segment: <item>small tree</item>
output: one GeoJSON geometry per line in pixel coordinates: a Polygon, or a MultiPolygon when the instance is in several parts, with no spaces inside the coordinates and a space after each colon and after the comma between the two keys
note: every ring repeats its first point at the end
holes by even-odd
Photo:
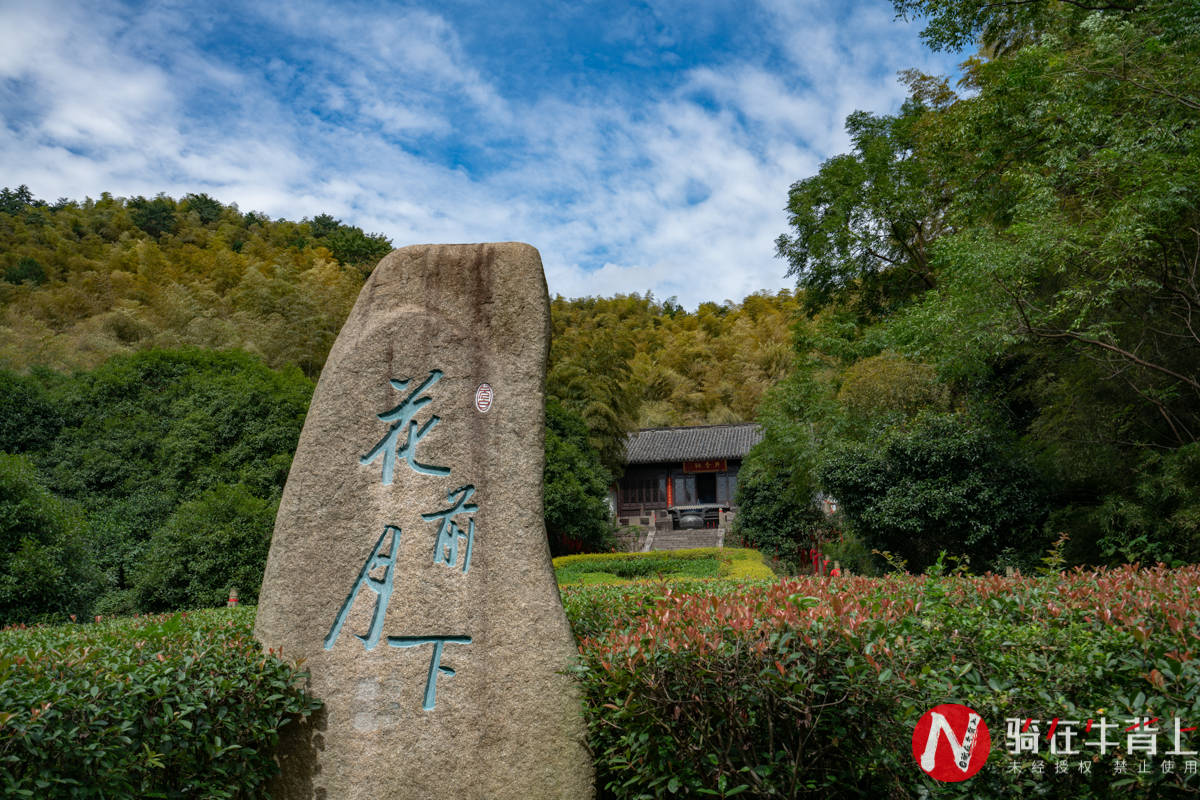
{"type": "Polygon", "coordinates": [[[841,509],[853,529],[873,547],[903,556],[917,572],[932,563],[940,551],[971,556],[975,565],[986,566],[1005,549],[1040,549],[1039,529],[1046,513],[1043,493],[1031,468],[995,434],[951,414],[930,414],[919,417],[911,427],[894,430],[877,441],[839,445],[825,459],[817,474],[822,487],[839,500],[841,509]]]}
{"type": "Polygon", "coordinates": [[[220,202],[204,193],[185,195],[184,202],[187,211],[196,213],[203,225],[210,225],[219,220],[224,207],[220,202]]]}
{"type": "Polygon", "coordinates": [[[31,257],[23,257],[4,271],[4,280],[13,284],[18,284],[26,282],[35,285],[44,284],[47,280],[47,276],[43,267],[37,260],[31,257]]]}
{"type": "Polygon", "coordinates": [[[138,606],[148,610],[166,610],[223,605],[231,586],[238,587],[243,602],[256,603],[266,561],[277,503],[254,495],[243,485],[218,484],[207,490],[196,499],[180,505],[164,526],[153,534],[145,557],[137,569],[134,580],[138,606]]]}
{"type": "Polygon", "coordinates": [[[739,510],[735,522],[735,531],[747,545],[759,550],[785,563],[792,572],[800,569],[806,560],[806,551],[819,543],[822,537],[829,533],[830,526],[816,505],[812,496],[798,496],[787,487],[779,471],[773,469],[762,459],[749,459],[738,475],[737,499],[739,510]]]}
{"type": "Polygon", "coordinates": [[[95,593],[96,575],[89,554],[79,539],[83,519],[78,507],[53,495],[43,484],[33,464],[22,456],[0,453],[0,624],[53,620],[62,621],[69,614],[85,615],[88,610],[88,599],[95,593]]]}
{"type": "Polygon", "coordinates": [[[178,224],[175,201],[163,193],[150,200],[139,196],[129,200],[127,205],[130,210],[130,216],[134,224],[152,237],[158,238],[166,234],[174,232],[178,224]]]}
{"type": "Polygon", "coordinates": [[[586,551],[602,551],[611,546],[611,526],[607,497],[611,476],[601,462],[599,454],[589,443],[587,426],[580,416],[570,411],[551,398],[546,406],[546,461],[544,473],[544,507],[546,528],[554,549],[564,537],[579,540],[586,551]]]}

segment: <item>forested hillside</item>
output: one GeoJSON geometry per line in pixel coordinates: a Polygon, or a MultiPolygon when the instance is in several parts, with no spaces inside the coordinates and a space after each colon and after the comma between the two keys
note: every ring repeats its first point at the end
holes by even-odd
{"type": "Polygon", "coordinates": [[[764,392],[788,373],[793,359],[790,326],[799,304],[787,291],[775,295],[754,294],[739,304],[702,303],[694,314],[685,311],[671,299],[660,302],[634,294],[612,298],[556,299],[551,304],[553,332],[547,391],[583,416],[610,466],[616,467],[623,455],[625,432],[640,427],[711,424],[752,420],[764,392]]]}
{"type": "MultiPolygon", "coordinates": [[[[217,603],[231,582],[253,601],[279,496],[311,393],[330,347],[366,276],[392,243],[324,215],[294,223],[242,211],[204,195],[46,202],[22,187],[0,191],[0,607],[0,621],[49,614],[145,610],[217,603]]],[[[785,375],[792,357],[788,326],[797,302],[786,292],[686,311],[674,303],[636,294],[609,299],[555,300],[547,414],[546,521],[554,543],[566,536],[587,547],[602,547],[610,533],[605,496],[620,469],[625,433],[634,426],[749,420],[765,389],[785,375]]]]}
{"type": "MultiPolygon", "coordinates": [[[[607,541],[604,489],[620,471],[625,434],[635,427],[760,420],[766,435],[739,475],[740,534],[794,564],[814,542],[858,570],[905,562],[910,569],[943,569],[953,557],[974,570],[1128,562],[1196,562],[1200,551],[1200,5],[1165,1],[1108,3],[895,0],[898,12],[925,20],[924,38],[933,48],[971,48],[960,85],[913,71],[903,73],[910,96],[894,115],[858,111],[846,119],[851,148],[792,185],[778,250],[797,290],[683,309],[673,300],[639,295],[552,301],[553,338],[547,388],[546,521],[554,542],[567,536],[596,549],[607,541]],[[814,500],[836,498],[840,513],[827,519],[814,500]]],[[[205,195],[43,202],[21,187],[0,194],[0,615],[86,607],[88,597],[65,598],[64,587],[91,586],[105,608],[156,607],[211,599],[212,584],[181,590],[183,562],[228,575],[227,553],[261,551],[314,380],[364,278],[391,243],[325,215],[294,223],[240,211],[205,195]]]]}
{"type": "Polygon", "coordinates": [[[788,201],[790,230],[778,239],[778,250],[796,277],[807,319],[797,327],[798,370],[772,391],[762,415],[768,436],[743,474],[744,526],[753,539],[793,558],[811,537],[834,539],[827,549],[867,566],[869,548],[888,551],[918,570],[934,564],[940,554],[969,556],[972,569],[1035,565],[1055,541],[1066,564],[1200,560],[1200,33],[1200,5],[1167,1],[1103,3],[895,0],[898,12],[927,19],[923,37],[936,48],[976,47],[957,90],[938,77],[906,72],[909,99],[894,116],[857,112],[846,120],[853,148],[793,185],[788,201]],[[819,491],[838,498],[843,514],[830,524],[810,500],[819,491]]]}
{"type": "Polygon", "coordinates": [[[97,366],[111,355],[155,347],[239,348],[261,356],[270,367],[296,365],[315,378],[368,270],[392,248],[386,237],[365,234],[324,214],[298,223],[240,211],[200,193],[182,198],[115,198],[106,193],[98,200],[43,202],[21,187],[0,192],[0,301],[0,366],[23,370],[35,365],[61,370],[97,366]]]}

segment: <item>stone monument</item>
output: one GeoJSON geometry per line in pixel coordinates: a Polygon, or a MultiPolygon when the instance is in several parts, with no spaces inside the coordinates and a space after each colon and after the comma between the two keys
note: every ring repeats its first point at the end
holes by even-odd
{"type": "Polygon", "coordinates": [[[373,271],[332,349],[311,404],[280,505],[262,588],[255,631],[259,641],[290,659],[304,658],[311,690],[326,706],[306,724],[285,726],[275,798],[457,800],[577,800],[594,794],[579,694],[566,670],[575,656],[574,643],[557,593],[543,523],[544,386],[549,334],[547,291],[538,252],[526,244],[418,245],[391,252],[373,271]]]}

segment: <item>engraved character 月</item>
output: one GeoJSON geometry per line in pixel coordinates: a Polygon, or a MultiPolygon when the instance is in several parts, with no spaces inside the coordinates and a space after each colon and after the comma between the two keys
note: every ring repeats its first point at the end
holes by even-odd
{"type": "Polygon", "coordinates": [[[363,566],[350,592],[339,611],[324,641],[324,648],[330,651],[337,639],[359,592],[364,586],[377,596],[371,622],[367,635],[357,635],[368,651],[374,649],[381,637],[384,619],[393,589],[396,563],[401,535],[401,528],[387,524],[363,566]],[[390,532],[391,536],[390,548],[385,552],[384,544],[390,532]],[[382,567],[383,575],[373,578],[372,573],[382,567]]]}

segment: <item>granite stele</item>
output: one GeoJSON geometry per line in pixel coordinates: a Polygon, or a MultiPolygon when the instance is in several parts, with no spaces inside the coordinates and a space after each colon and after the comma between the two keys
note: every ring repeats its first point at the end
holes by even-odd
{"type": "Polygon", "coordinates": [[[579,695],[567,673],[576,651],[554,582],[543,523],[544,385],[549,333],[547,290],[538,252],[524,243],[411,246],[388,254],[370,276],[334,345],[315,392],[279,509],[258,608],[256,636],[287,658],[304,658],[312,692],[326,704],[308,725],[286,727],[274,797],[382,800],[521,800],[590,798],[594,792],[579,695]]]}

